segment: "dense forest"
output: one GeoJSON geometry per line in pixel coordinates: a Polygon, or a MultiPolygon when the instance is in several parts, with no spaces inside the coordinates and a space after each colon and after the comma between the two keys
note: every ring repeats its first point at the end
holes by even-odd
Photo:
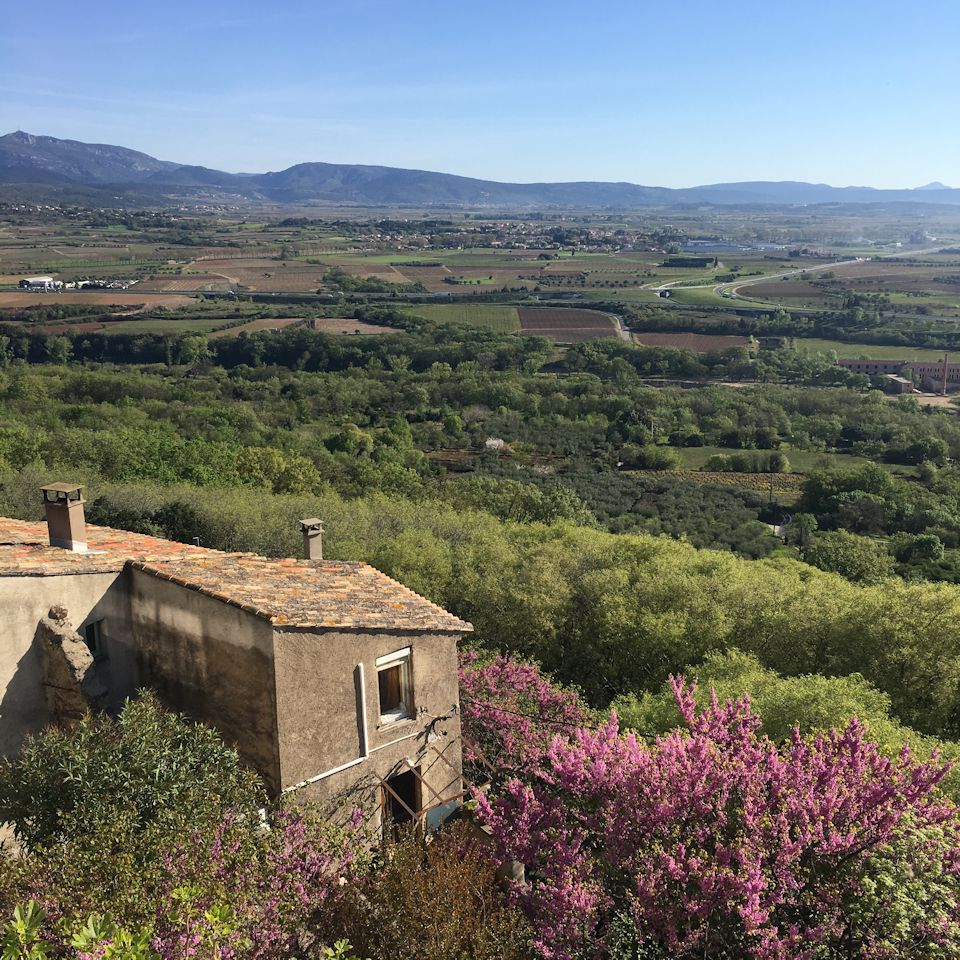
{"type": "Polygon", "coordinates": [[[950,670],[923,666],[947,639],[917,639],[916,616],[905,612],[903,643],[924,654],[915,663],[894,640],[901,609],[955,602],[948,588],[927,586],[923,579],[952,579],[960,524],[960,482],[948,460],[960,452],[960,428],[952,416],[850,387],[653,388],[644,383],[629,358],[650,352],[614,340],[572,347],[559,362],[544,341],[469,330],[450,343],[450,330],[418,322],[394,338],[338,339],[304,329],[211,341],[195,336],[158,338],[187,362],[176,365],[72,360],[56,365],[9,360],[0,372],[2,492],[7,513],[37,515],[33,492],[40,477],[63,474],[88,483],[91,520],[229,549],[250,549],[273,555],[294,552],[295,517],[314,513],[326,518],[333,555],[368,560],[476,624],[480,643],[536,658],[562,679],[578,681],[596,705],[648,689],[715,650],[738,646],[781,673],[860,673],[890,696],[896,716],[927,734],[960,735],[950,670]],[[729,456],[784,454],[772,469],[786,469],[798,450],[824,457],[803,482],[798,505],[785,507],[760,475],[753,491],[691,482],[697,474],[680,470],[679,452],[706,445],[729,449],[729,456]],[[791,510],[786,544],[770,531],[791,510]],[[861,458],[842,470],[835,466],[847,453],[861,458]]]}
{"type": "MultiPolygon", "coordinates": [[[[10,945],[58,937],[100,949],[106,941],[129,944],[128,957],[176,957],[190,938],[246,956],[296,955],[292,931],[310,928],[334,957],[391,955],[368,915],[418,928],[438,960],[453,942],[469,957],[689,956],[665,947],[681,935],[721,956],[767,956],[722,907],[677,889],[681,913],[667,917],[640,881],[661,868],[642,853],[668,841],[684,863],[687,823],[666,800],[693,790],[707,757],[732,756],[712,772],[717,793],[703,796],[703,844],[729,843],[775,875],[787,861],[763,862],[751,832],[722,819],[731,796],[755,796],[767,825],[778,822],[775,798],[813,818],[825,816],[802,783],[821,775],[856,799],[837,822],[850,868],[834,875],[834,846],[812,846],[788,867],[813,891],[804,906],[769,904],[770,917],[802,915],[798,928],[841,944],[856,931],[888,946],[919,927],[909,904],[862,897],[864,879],[883,869],[900,884],[888,851],[906,844],[912,857],[949,858],[945,804],[960,794],[957,775],[939,763],[960,756],[960,588],[940,581],[960,580],[960,427],[952,415],[874,391],[865,379],[828,376],[829,360],[774,353],[763,383],[745,352],[701,356],[609,340],[558,349],[543,339],[436,325],[377,309],[398,332],[371,338],[336,338],[304,328],[209,339],[200,335],[38,334],[15,327],[0,340],[0,514],[38,518],[37,487],[55,477],[85,483],[90,521],[218,548],[285,557],[300,552],[299,517],[321,516],[329,557],[365,560],[476,626],[462,672],[466,733],[499,761],[505,789],[477,802],[491,831],[495,859],[454,832],[425,851],[403,840],[385,860],[370,863],[358,843],[281,809],[271,811],[272,832],[251,832],[237,813],[265,802],[230,753],[144,699],[129,706],[127,724],[37,742],[20,762],[0,772],[0,812],[18,828],[25,857],[1,879],[0,895],[23,910],[2,935],[10,945]],[[81,830],[90,799],[56,771],[109,769],[154,754],[187,777],[220,777],[226,788],[197,807],[174,775],[158,788],[131,776],[127,796],[106,797],[112,824],[81,830]],[[415,870],[430,889],[458,892],[456,925],[402,896],[404,872],[415,870]],[[519,859],[530,866],[531,883],[504,902],[492,880],[496,864],[519,859]],[[753,374],[737,386],[652,386],[647,377],[695,378],[719,371],[753,374]],[[622,813],[663,788],[661,821],[625,822],[622,813]],[[597,831],[597,808],[624,833],[640,830],[633,855],[597,831]],[[196,912],[152,918],[142,905],[170,895],[196,912]],[[97,919],[91,876],[111,889],[115,915],[97,919]],[[839,902],[870,912],[869,922],[834,910],[827,933],[812,918],[839,902]],[[96,850],[105,845],[125,864],[108,882],[100,874],[96,850]],[[172,841],[189,813],[203,834],[192,850],[172,841]],[[687,927],[698,911],[715,911],[712,932],[687,927]],[[272,885],[278,876],[311,894],[298,901],[272,885]],[[335,895],[326,884],[331,869],[351,878],[335,895]],[[553,826],[526,833],[529,810],[553,826]],[[856,790],[849,779],[848,753],[858,757],[856,790]],[[222,850],[244,851],[224,864],[222,850]]],[[[960,941],[933,888],[919,882],[914,897],[939,924],[930,949],[960,941]]]]}

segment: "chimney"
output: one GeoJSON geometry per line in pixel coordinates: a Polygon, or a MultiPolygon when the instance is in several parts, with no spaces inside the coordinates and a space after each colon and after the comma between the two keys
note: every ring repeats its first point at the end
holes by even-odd
{"type": "Polygon", "coordinates": [[[82,489],[81,485],[65,483],[57,483],[41,487],[45,509],[49,540],[51,546],[78,552],[85,552],[87,548],[82,489]]]}
{"type": "Polygon", "coordinates": [[[323,521],[318,518],[310,518],[299,521],[303,537],[304,557],[310,560],[323,560],[323,521]]]}

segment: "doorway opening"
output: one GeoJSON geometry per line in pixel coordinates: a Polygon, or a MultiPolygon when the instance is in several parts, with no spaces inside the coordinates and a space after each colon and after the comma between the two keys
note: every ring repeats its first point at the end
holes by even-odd
{"type": "Polygon", "coordinates": [[[421,807],[421,795],[419,777],[419,768],[413,768],[408,771],[391,776],[383,783],[383,803],[385,820],[395,826],[408,824],[419,818],[421,807]]]}

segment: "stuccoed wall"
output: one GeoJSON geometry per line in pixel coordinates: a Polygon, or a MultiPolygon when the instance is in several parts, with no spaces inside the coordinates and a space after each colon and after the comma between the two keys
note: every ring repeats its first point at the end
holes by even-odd
{"type": "Polygon", "coordinates": [[[261,775],[269,788],[276,793],[281,785],[276,731],[276,703],[272,656],[273,648],[272,626],[264,620],[241,609],[138,570],[132,570],[131,606],[134,634],[136,638],[141,682],[155,690],[166,707],[213,726],[239,753],[243,759],[261,775]]]}
{"type": "Polygon", "coordinates": [[[109,661],[102,668],[109,691],[109,707],[118,709],[125,696],[133,692],[137,685],[136,662],[131,646],[130,604],[127,590],[128,572],[77,575],[0,577],[0,745],[0,754],[10,757],[18,753],[26,736],[38,732],[51,721],[43,686],[43,661],[40,653],[38,635],[39,624],[53,606],[65,606],[71,625],[82,633],[82,624],[103,619],[109,661]]]}
{"type": "MultiPolygon", "coordinates": [[[[439,793],[456,791],[461,770],[459,701],[456,648],[459,635],[396,631],[318,630],[283,629],[274,634],[281,781],[288,788],[358,758],[362,745],[357,664],[364,665],[366,710],[369,735],[368,757],[359,763],[294,791],[297,797],[332,804],[347,812],[358,804],[371,814],[380,808],[379,779],[408,770],[407,757],[422,765],[425,781],[439,793]],[[407,646],[411,647],[414,717],[381,724],[376,660],[407,646]],[[456,746],[443,754],[454,766],[435,759],[435,749],[442,749],[453,740],[456,746]],[[446,718],[430,726],[435,717],[446,718]],[[431,730],[436,739],[427,743],[431,730]]],[[[423,804],[430,805],[436,798],[424,787],[423,804]]]]}

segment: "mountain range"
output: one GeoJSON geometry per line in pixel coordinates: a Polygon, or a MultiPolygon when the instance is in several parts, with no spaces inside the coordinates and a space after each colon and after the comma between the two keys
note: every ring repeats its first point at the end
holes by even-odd
{"type": "Polygon", "coordinates": [[[316,162],[300,163],[281,171],[258,174],[237,174],[161,160],[124,147],[60,139],[17,131],[0,137],[0,197],[7,199],[57,199],[110,205],[182,203],[247,204],[258,203],[521,209],[550,208],[570,209],[637,208],[712,205],[716,206],[893,203],[960,205],[960,191],[935,182],[914,189],[887,190],[864,187],[837,187],[793,181],[723,183],[679,189],[639,185],[625,182],[505,183],[426,171],[378,166],[316,162]]]}

